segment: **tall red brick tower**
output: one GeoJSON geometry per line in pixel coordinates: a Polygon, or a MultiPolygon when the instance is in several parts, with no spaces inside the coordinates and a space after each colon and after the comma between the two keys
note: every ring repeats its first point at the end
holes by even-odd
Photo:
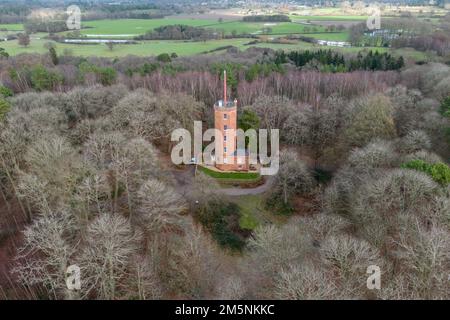
{"type": "Polygon", "coordinates": [[[224,159],[223,164],[216,163],[217,168],[224,171],[237,170],[238,168],[235,160],[236,150],[236,139],[235,135],[232,136],[229,130],[233,129],[235,133],[237,129],[237,100],[231,101],[227,101],[227,82],[226,71],[224,71],[223,90],[224,94],[223,99],[216,102],[214,106],[215,118],[215,129],[222,131],[223,141],[223,147],[221,151],[217,141],[215,146],[216,160],[218,154],[222,153],[224,159]],[[227,157],[232,160],[227,162],[227,157]]]}

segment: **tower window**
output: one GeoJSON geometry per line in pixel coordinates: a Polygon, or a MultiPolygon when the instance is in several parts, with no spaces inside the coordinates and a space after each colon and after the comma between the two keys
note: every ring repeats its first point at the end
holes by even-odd
{"type": "Polygon", "coordinates": [[[227,141],[227,136],[224,136],[224,141],[227,141]]]}
{"type": "Polygon", "coordinates": [[[227,130],[228,129],[227,125],[224,125],[224,130],[227,130]]]}
{"type": "Polygon", "coordinates": [[[226,153],[227,152],[227,148],[225,146],[224,148],[224,152],[226,153]]]}
{"type": "Polygon", "coordinates": [[[228,118],[228,114],[225,113],[224,115],[224,119],[227,119],[228,118]]]}

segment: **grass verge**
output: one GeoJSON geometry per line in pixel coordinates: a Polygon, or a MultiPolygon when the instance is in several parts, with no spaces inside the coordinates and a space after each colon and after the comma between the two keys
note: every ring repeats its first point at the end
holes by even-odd
{"type": "Polygon", "coordinates": [[[241,181],[245,181],[248,182],[249,180],[258,181],[262,178],[261,177],[259,173],[251,172],[218,172],[207,168],[202,166],[198,166],[199,170],[208,175],[214,178],[218,179],[222,179],[233,180],[237,182],[241,181]]]}

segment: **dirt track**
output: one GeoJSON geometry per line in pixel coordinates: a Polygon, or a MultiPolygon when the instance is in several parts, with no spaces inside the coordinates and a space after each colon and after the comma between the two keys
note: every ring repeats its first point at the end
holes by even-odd
{"type": "MultiPolygon", "coordinates": [[[[231,196],[254,195],[263,193],[270,189],[273,183],[273,176],[270,176],[265,179],[264,184],[253,188],[238,188],[240,187],[221,188],[214,191],[218,193],[226,195],[231,196]]],[[[179,193],[183,195],[187,193],[189,189],[193,182],[195,169],[195,166],[191,165],[184,169],[172,169],[171,171],[173,176],[177,183],[176,188],[179,193]]]]}

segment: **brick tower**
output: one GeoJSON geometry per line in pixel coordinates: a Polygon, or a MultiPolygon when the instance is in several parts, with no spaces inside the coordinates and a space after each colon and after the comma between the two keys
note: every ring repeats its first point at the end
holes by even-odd
{"type": "Polygon", "coordinates": [[[227,82],[226,71],[224,71],[223,90],[224,95],[222,100],[217,101],[214,106],[215,118],[215,128],[221,131],[223,138],[223,147],[220,151],[220,145],[216,142],[215,152],[216,154],[216,159],[219,152],[222,153],[224,159],[223,164],[215,163],[217,168],[223,171],[248,170],[248,157],[245,156],[245,150],[236,150],[236,136],[231,134],[228,130],[233,129],[235,133],[237,129],[237,100],[231,101],[227,101],[227,82]],[[227,163],[227,156],[230,159],[227,163]]]}

